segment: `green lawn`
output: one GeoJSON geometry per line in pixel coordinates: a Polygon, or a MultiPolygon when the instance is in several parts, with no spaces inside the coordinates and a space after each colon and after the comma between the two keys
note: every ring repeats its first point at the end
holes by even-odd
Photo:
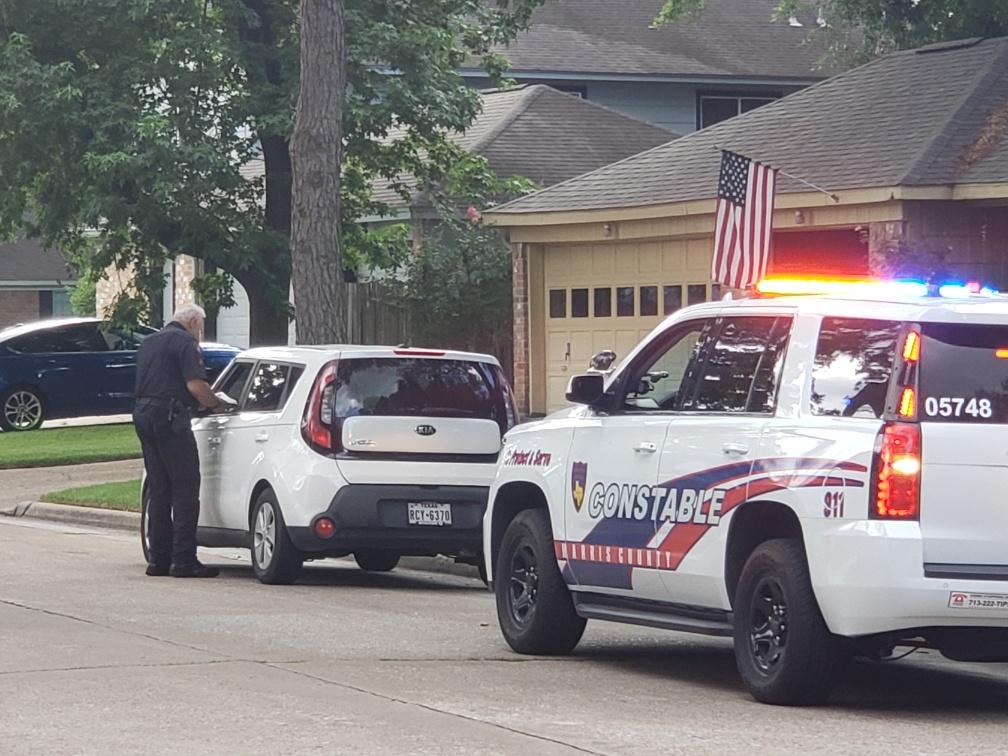
{"type": "Polygon", "coordinates": [[[43,467],[136,458],[141,457],[139,441],[131,424],[116,424],[48,429],[24,432],[0,432],[0,469],[27,467],[43,467]]]}
{"type": "Polygon", "coordinates": [[[46,494],[41,497],[42,501],[47,502],[136,512],[140,512],[140,488],[141,484],[139,480],[128,480],[130,481],[113,482],[66,489],[46,494]]]}

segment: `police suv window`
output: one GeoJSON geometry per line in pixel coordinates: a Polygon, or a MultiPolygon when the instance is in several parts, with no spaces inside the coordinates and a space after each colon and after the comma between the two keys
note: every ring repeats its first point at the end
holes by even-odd
{"type": "Polygon", "coordinates": [[[811,410],[813,414],[829,416],[880,418],[884,412],[887,390],[895,359],[897,341],[901,330],[901,323],[894,321],[847,318],[824,318],[820,330],[812,376],[811,410]]]}
{"type": "Polygon", "coordinates": [[[961,423],[1008,423],[1008,327],[997,325],[985,325],[941,323],[926,323],[921,326],[919,418],[923,421],[961,423]]]}
{"type": "Polygon", "coordinates": [[[258,365],[245,392],[245,402],[242,410],[248,411],[269,412],[278,411],[282,408],[287,397],[301,373],[301,368],[291,368],[291,366],[274,363],[263,362],[258,365]]]}
{"type": "Polygon", "coordinates": [[[664,336],[658,347],[658,353],[651,358],[645,357],[642,364],[634,369],[628,380],[624,402],[624,408],[629,411],[673,411],[679,409],[682,389],[689,384],[690,367],[695,365],[703,349],[707,334],[713,322],[710,318],[680,325],[664,336]]]}
{"type": "Polygon", "coordinates": [[[776,328],[778,321],[788,325],[791,319],[762,316],[744,316],[724,319],[708,357],[700,373],[696,395],[683,408],[703,412],[772,412],[776,396],[776,384],[779,375],[780,359],[789,328],[776,328]],[[761,380],[755,381],[757,373],[761,380]]]}

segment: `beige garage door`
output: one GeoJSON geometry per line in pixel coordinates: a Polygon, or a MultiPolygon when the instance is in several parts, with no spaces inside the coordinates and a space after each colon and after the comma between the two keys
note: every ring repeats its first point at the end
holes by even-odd
{"type": "Polygon", "coordinates": [[[613,349],[621,359],[667,315],[686,305],[709,300],[712,295],[710,276],[711,239],[699,239],[644,243],[617,242],[589,246],[559,245],[545,247],[546,381],[548,410],[565,406],[564,394],[570,375],[585,371],[592,355],[605,349],[613,349]]]}

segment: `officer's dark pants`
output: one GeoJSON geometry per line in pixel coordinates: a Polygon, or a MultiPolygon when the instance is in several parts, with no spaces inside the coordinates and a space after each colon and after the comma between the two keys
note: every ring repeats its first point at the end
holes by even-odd
{"type": "Polygon", "coordinates": [[[150,551],[149,562],[160,565],[192,565],[196,560],[196,532],[199,510],[200,471],[195,437],[188,427],[181,432],[173,432],[169,423],[167,406],[146,404],[140,400],[134,412],[134,424],[141,443],[147,476],[148,506],[148,540],[150,551]]]}

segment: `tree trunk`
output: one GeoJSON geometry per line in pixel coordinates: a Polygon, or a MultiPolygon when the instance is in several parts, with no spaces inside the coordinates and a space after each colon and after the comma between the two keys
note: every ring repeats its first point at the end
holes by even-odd
{"type": "Polygon", "coordinates": [[[269,283],[260,276],[243,275],[240,282],[245,289],[249,302],[249,346],[267,346],[286,345],[288,341],[288,329],[289,321],[287,313],[278,311],[276,305],[276,293],[270,290],[273,285],[289,288],[289,280],[278,274],[269,283]]]}
{"type": "Polygon", "coordinates": [[[300,87],[291,147],[293,173],[291,259],[298,344],[338,343],[346,340],[346,313],[340,233],[341,219],[340,194],[343,102],[346,79],[343,0],[300,0],[300,87]]]}

